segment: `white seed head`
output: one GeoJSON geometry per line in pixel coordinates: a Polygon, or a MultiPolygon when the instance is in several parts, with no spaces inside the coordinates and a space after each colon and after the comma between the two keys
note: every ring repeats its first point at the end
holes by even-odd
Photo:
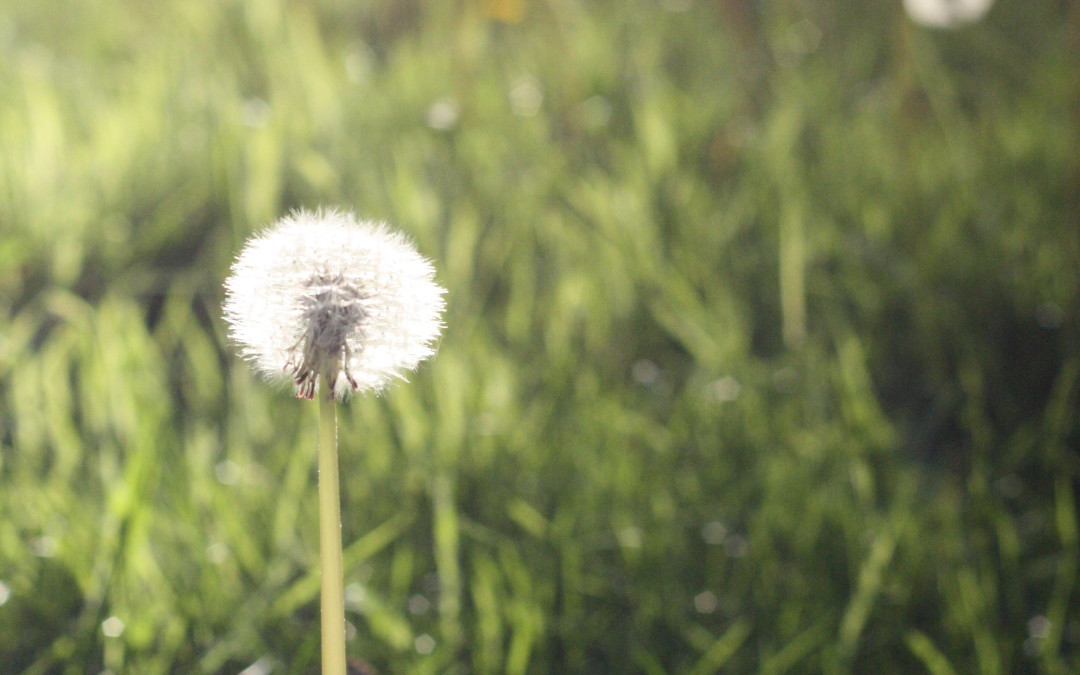
{"type": "Polygon", "coordinates": [[[383,224],[358,220],[354,215],[334,210],[314,212],[302,210],[294,212],[247,241],[233,265],[225,286],[224,313],[231,339],[241,346],[241,355],[271,379],[291,378],[298,397],[313,399],[319,375],[324,375],[339,400],[354,391],[378,391],[434,353],[434,343],[441,332],[445,290],[434,282],[434,266],[415,250],[408,238],[383,224]]]}
{"type": "Polygon", "coordinates": [[[983,18],[991,8],[994,0],[904,0],[904,7],[910,18],[917,23],[933,28],[950,29],[976,22],[983,18]]]}

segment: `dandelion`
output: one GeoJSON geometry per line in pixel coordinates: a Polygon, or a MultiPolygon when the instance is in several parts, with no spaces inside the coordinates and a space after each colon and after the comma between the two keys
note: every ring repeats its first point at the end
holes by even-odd
{"type": "Polygon", "coordinates": [[[994,0],[904,0],[904,7],[910,18],[914,21],[927,27],[948,29],[979,21],[991,8],[994,0]]]}
{"type": "Polygon", "coordinates": [[[405,237],[382,224],[358,221],[353,215],[336,211],[314,212],[299,210],[250,240],[239,255],[225,284],[227,295],[224,310],[230,329],[230,337],[241,346],[241,354],[271,379],[292,378],[299,398],[313,399],[320,375],[324,376],[338,400],[355,391],[378,391],[434,353],[433,344],[440,332],[444,290],[433,281],[434,270],[430,262],[417,253],[405,237]]]}
{"type": "Polygon", "coordinates": [[[441,332],[444,290],[434,282],[434,268],[404,236],[379,223],[358,221],[352,214],[332,210],[316,212],[296,211],[246,242],[225,282],[226,296],[224,311],[231,339],[240,345],[241,354],[270,379],[291,379],[298,398],[311,400],[325,386],[320,400],[319,493],[322,653],[322,672],[335,675],[346,673],[344,601],[337,446],[336,403],[354,392],[378,392],[396,378],[401,378],[434,353],[434,343],[441,332]]]}

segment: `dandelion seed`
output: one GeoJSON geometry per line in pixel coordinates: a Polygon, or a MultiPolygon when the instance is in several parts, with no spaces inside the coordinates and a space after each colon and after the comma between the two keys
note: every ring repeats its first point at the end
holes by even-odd
{"type": "Polygon", "coordinates": [[[407,606],[410,613],[416,615],[425,615],[431,608],[431,602],[424,596],[419,594],[415,594],[410,597],[407,603],[407,606]]]}
{"type": "Polygon", "coordinates": [[[434,638],[428,634],[424,633],[415,638],[414,643],[414,647],[418,653],[425,655],[432,653],[436,646],[436,642],[434,638]]]}
{"type": "Polygon", "coordinates": [[[531,117],[537,114],[543,102],[543,92],[537,79],[530,76],[526,76],[517,80],[511,89],[509,96],[512,110],[514,114],[524,117],[531,117]]]}
{"type": "Polygon", "coordinates": [[[460,113],[458,105],[454,99],[450,98],[442,98],[431,105],[427,112],[426,118],[428,126],[434,129],[442,131],[450,130],[457,124],[460,113]]]}
{"type": "Polygon", "coordinates": [[[444,289],[434,282],[434,268],[403,235],[380,223],[360,221],[352,214],[331,210],[315,212],[300,210],[249,240],[239,255],[226,282],[225,316],[230,326],[230,337],[241,346],[241,354],[270,379],[292,378],[298,398],[313,399],[322,374],[339,401],[352,392],[379,391],[395,378],[401,378],[434,352],[434,343],[441,331],[444,289]]]}
{"type": "Polygon", "coordinates": [[[719,545],[723,543],[728,534],[728,529],[724,524],[718,521],[710,521],[703,526],[701,532],[702,537],[705,542],[710,545],[719,545]]]}
{"type": "Polygon", "coordinates": [[[1027,623],[1028,632],[1031,637],[1039,639],[1044,639],[1049,636],[1052,625],[1049,619],[1042,615],[1036,615],[1030,619],[1027,623]]]}
{"type": "Polygon", "coordinates": [[[103,633],[106,637],[115,638],[120,636],[124,633],[125,626],[124,622],[116,616],[111,616],[102,622],[101,627],[103,633]]]}
{"type": "Polygon", "coordinates": [[[700,593],[693,598],[693,603],[696,611],[702,614],[710,614],[716,611],[719,605],[719,601],[716,595],[712,592],[707,590],[700,593]]]}
{"type": "Polygon", "coordinates": [[[47,535],[43,535],[33,539],[30,543],[31,552],[36,556],[44,558],[50,558],[56,555],[58,547],[57,541],[53,538],[47,535]]]}

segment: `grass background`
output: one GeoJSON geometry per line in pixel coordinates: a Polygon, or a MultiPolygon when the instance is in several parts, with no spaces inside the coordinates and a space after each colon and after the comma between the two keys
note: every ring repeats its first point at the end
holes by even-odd
{"type": "Polygon", "coordinates": [[[1068,673],[1080,668],[1077,490],[1080,486],[1080,9],[1075,2],[1000,0],[984,22],[950,33],[912,25],[898,2],[701,0],[422,2],[296,1],[5,3],[0,18],[0,673],[305,673],[318,671],[315,408],[259,382],[223,337],[221,280],[249,233],[294,207],[341,204],[411,232],[449,290],[447,326],[437,359],[383,397],[354,400],[340,411],[349,652],[385,672],[436,673],[1068,673]]]}

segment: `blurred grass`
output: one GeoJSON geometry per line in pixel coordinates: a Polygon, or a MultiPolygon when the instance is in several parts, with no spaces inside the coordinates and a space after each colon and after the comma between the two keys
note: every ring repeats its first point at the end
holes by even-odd
{"type": "Polygon", "coordinates": [[[404,227],[437,262],[450,305],[441,353],[406,385],[341,410],[349,652],[387,672],[834,672],[1074,672],[1080,665],[1077,568],[1080,210],[1080,14],[1073,3],[998,3],[985,22],[949,34],[916,28],[893,3],[605,2],[350,3],[255,0],[203,3],[99,1],[67,5],[3,2],[0,13],[0,513],[0,673],[315,672],[318,652],[313,410],[256,381],[223,338],[220,283],[238,246],[253,229],[298,205],[343,204],[404,227]]]}

